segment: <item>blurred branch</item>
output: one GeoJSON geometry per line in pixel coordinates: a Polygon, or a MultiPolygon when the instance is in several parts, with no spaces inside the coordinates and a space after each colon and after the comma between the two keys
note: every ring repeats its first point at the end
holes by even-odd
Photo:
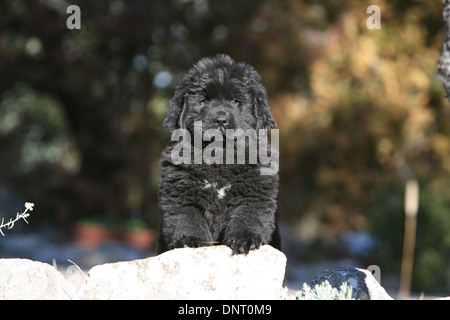
{"type": "Polygon", "coordinates": [[[400,278],[399,298],[406,298],[410,296],[411,292],[411,286],[413,271],[414,255],[417,224],[417,216],[419,205],[419,183],[415,180],[410,180],[406,182],[405,191],[405,197],[404,201],[405,213],[405,225],[403,249],[400,278]]]}
{"type": "Polygon", "coordinates": [[[445,25],[444,37],[443,41],[442,52],[438,64],[438,68],[439,76],[444,86],[447,96],[447,98],[450,102],[450,0],[443,0],[442,8],[443,10],[443,18],[445,25]]]}

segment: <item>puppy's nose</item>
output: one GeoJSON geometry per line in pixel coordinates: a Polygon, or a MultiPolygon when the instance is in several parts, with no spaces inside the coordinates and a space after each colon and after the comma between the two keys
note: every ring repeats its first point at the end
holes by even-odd
{"type": "Polygon", "coordinates": [[[228,113],[223,111],[220,111],[216,113],[214,118],[213,120],[220,128],[220,126],[225,127],[229,124],[229,117],[228,113]]]}
{"type": "Polygon", "coordinates": [[[223,127],[227,126],[229,122],[228,117],[224,116],[219,116],[214,119],[217,125],[219,126],[223,126],[223,127]]]}

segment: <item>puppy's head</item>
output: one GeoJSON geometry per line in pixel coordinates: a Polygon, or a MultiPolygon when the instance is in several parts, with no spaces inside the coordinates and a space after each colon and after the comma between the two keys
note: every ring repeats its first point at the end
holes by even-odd
{"type": "Polygon", "coordinates": [[[266,91],[260,82],[261,77],[250,65],[243,63],[235,63],[229,56],[223,54],[210,58],[203,58],[189,70],[182,82],[176,89],[174,96],[170,103],[170,109],[163,125],[170,131],[181,128],[185,128],[192,132],[194,121],[202,121],[203,130],[212,129],[220,129],[223,133],[227,129],[271,129],[276,127],[267,102],[266,91]]]}

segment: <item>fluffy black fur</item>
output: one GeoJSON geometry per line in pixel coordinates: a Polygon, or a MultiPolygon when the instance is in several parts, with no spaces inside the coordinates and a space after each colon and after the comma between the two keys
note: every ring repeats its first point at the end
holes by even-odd
{"type": "MultiPolygon", "coordinates": [[[[278,175],[260,175],[261,164],[174,164],[171,158],[171,152],[176,142],[170,142],[161,157],[162,169],[159,188],[159,204],[162,217],[158,252],[161,253],[174,248],[185,247],[195,247],[219,244],[224,244],[230,247],[234,253],[246,253],[264,244],[269,244],[279,249],[281,246],[277,218],[278,175]]],[[[202,121],[204,131],[208,129],[220,129],[225,135],[225,129],[273,129],[276,125],[267,103],[265,88],[260,83],[260,76],[252,67],[244,63],[235,63],[228,55],[219,55],[213,58],[203,58],[190,70],[176,89],[164,126],[170,131],[184,127],[193,135],[193,121],[202,121]]]]}

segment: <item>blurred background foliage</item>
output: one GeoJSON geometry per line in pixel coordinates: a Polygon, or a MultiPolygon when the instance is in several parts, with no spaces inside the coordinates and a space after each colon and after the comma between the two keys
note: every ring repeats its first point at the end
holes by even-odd
{"type": "Polygon", "coordinates": [[[187,69],[201,57],[223,52],[237,60],[249,62],[261,73],[280,132],[281,189],[280,198],[283,219],[305,243],[331,249],[304,255],[302,259],[318,259],[333,251],[335,240],[348,230],[368,230],[378,243],[372,261],[388,272],[399,273],[403,236],[403,190],[406,180],[416,178],[421,186],[416,255],[413,285],[414,290],[449,290],[450,284],[450,109],[436,72],[443,34],[441,1],[398,0],[394,1],[321,0],[317,1],[283,0],[150,0],[79,1],[51,0],[5,0],[0,3],[0,176],[0,188],[14,191],[37,205],[34,219],[50,220],[64,228],[83,218],[102,215],[118,222],[139,218],[154,228],[158,227],[157,191],[160,153],[169,137],[162,127],[169,100],[187,69]],[[81,30],[68,30],[66,7],[76,3],[81,9],[81,30]],[[381,29],[368,30],[366,8],[374,4],[381,8],[381,29]]]}

